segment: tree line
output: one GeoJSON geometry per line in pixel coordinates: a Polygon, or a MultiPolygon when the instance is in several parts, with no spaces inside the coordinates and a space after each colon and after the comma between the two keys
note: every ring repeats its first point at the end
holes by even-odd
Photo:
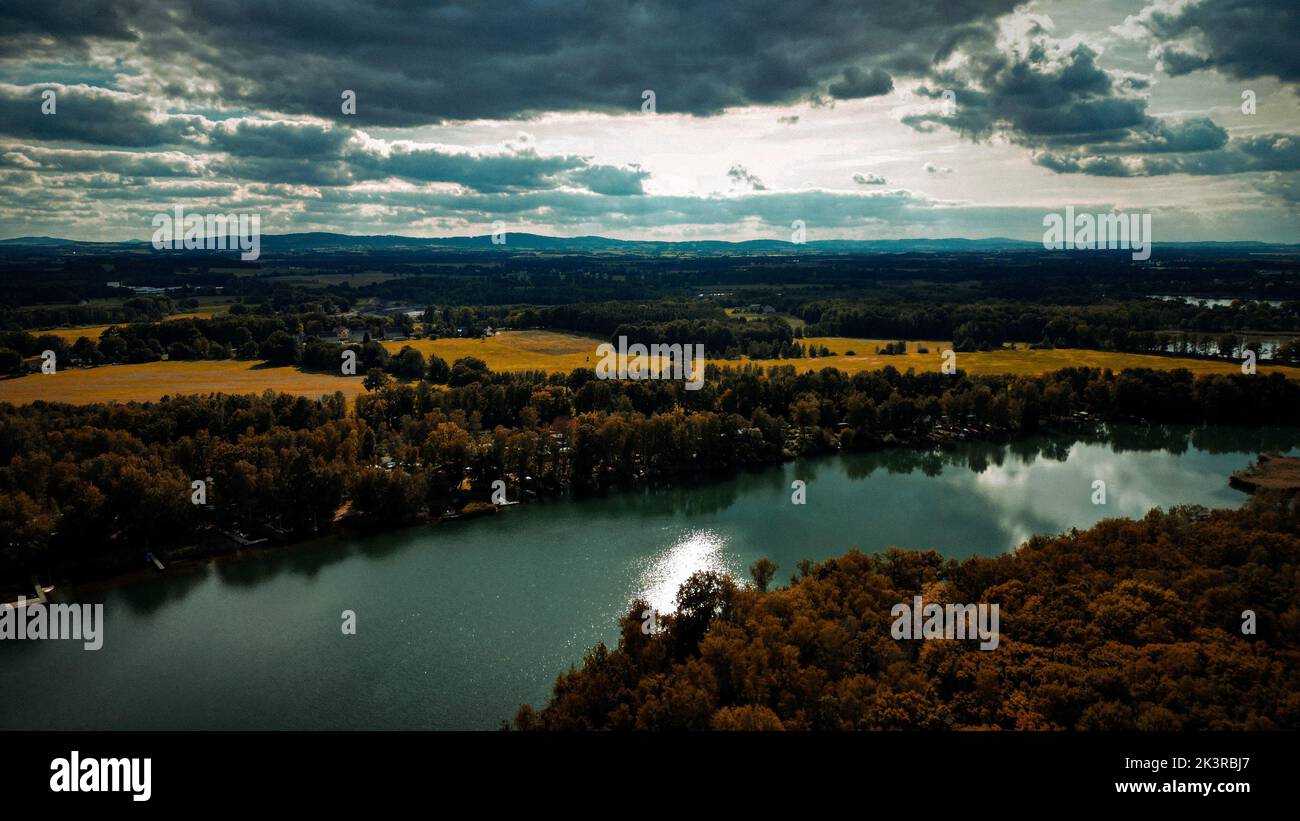
{"type": "Polygon", "coordinates": [[[158,321],[174,312],[177,306],[176,302],[166,296],[141,296],[127,299],[118,305],[108,304],[94,304],[54,306],[6,307],[0,305],[0,330],[8,331],[69,326],[158,321]]]}
{"type": "Polygon", "coordinates": [[[1279,375],[1200,377],[1184,371],[1067,369],[1043,376],[972,377],[884,370],[849,375],[832,368],[800,373],[793,366],[708,368],[702,390],[688,392],[679,381],[596,379],[594,371],[497,373],[470,357],[452,364],[445,388],[427,379],[403,384],[376,368],[364,376],[368,390],[350,407],[340,393],[314,400],[269,392],[259,396],[177,396],[151,403],[72,405],[42,402],[0,406],[0,579],[23,588],[33,574],[56,579],[138,559],[141,551],[183,546],[208,527],[269,528],[301,535],[328,529],[346,501],[352,521],[381,527],[438,516],[488,498],[492,481],[506,480],[511,496],[598,492],[607,487],[769,464],[798,455],[926,442],[937,430],[1008,436],[1072,422],[1081,411],[1097,419],[1143,419],[1157,422],[1262,425],[1300,425],[1300,385],[1279,375]],[[211,478],[208,506],[192,505],[191,482],[211,478]]]}
{"type": "MultiPolygon", "coordinates": [[[[236,304],[230,314],[206,319],[186,318],[110,326],[96,340],[83,335],[70,345],[65,338],[54,334],[35,334],[25,331],[0,332],[0,374],[19,370],[24,357],[36,356],[47,350],[54,351],[59,367],[152,362],[162,360],[184,361],[234,358],[263,360],[275,365],[303,365],[320,370],[339,370],[337,329],[349,328],[351,343],[358,350],[367,343],[384,339],[386,329],[395,329],[408,336],[414,333],[414,319],[404,315],[383,317],[363,315],[344,316],[316,311],[303,314],[249,311],[236,304]]],[[[383,367],[387,354],[369,351],[367,360],[383,367]]]]}
{"type": "Polygon", "coordinates": [[[957,350],[978,350],[999,347],[1005,343],[1022,342],[1054,347],[1069,347],[1135,352],[1217,353],[1231,356],[1244,344],[1243,333],[1250,330],[1288,333],[1300,331],[1300,303],[1290,302],[1278,306],[1249,302],[1209,308],[1168,300],[1144,299],[1096,305],[1043,305],[1009,302],[973,304],[940,302],[912,303],[854,300],[811,301],[791,310],[806,323],[804,335],[953,341],[957,350]]]}

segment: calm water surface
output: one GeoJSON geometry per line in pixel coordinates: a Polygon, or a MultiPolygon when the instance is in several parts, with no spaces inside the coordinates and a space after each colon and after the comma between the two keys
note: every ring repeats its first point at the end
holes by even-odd
{"type": "Polygon", "coordinates": [[[59,591],[65,600],[104,602],[104,648],[87,653],[78,642],[0,642],[0,728],[213,729],[254,728],[494,728],[523,702],[542,703],[558,673],[577,663],[595,642],[616,640],[616,621],[637,594],[668,611],[677,587],[694,570],[716,568],[743,578],[747,565],[764,555],[779,563],[778,583],[787,578],[800,558],[824,559],[850,549],[933,548],[955,557],[1006,552],[1033,533],[1056,533],[1114,516],[1141,516],[1152,507],[1188,504],[1238,506],[1246,496],[1228,487],[1227,476],[1263,450],[1289,451],[1300,444],[1300,431],[1117,428],[1103,436],[1031,438],[1006,445],[971,443],[937,452],[900,450],[796,462],[735,478],[668,489],[619,493],[580,502],[554,501],[510,508],[494,517],[321,544],[250,560],[215,562],[197,571],[94,592],[59,591]],[[341,611],[357,612],[357,636],[341,635],[341,611]],[[807,482],[807,504],[791,504],[791,482],[807,482]],[[1107,505],[1092,505],[1092,482],[1107,482],[1107,505]]]}

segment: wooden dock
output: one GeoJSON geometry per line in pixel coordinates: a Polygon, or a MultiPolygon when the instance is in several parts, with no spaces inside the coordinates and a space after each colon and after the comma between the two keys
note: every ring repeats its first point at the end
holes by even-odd
{"type": "Polygon", "coordinates": [[[257,546],[268,542],[267,538],[250,539],[247,535],[236,531],[219,530],[218,532],[227,537],[242,547],[248,547],[257,546]]]}
{"type": "Polygon", "coordinates": [[[22,607],[47,603],[46,590],[38,583],[33,584],[35,594],[35,598],[25,598],[19,601],[0,603],[0,608],[15,609],[22,607]]]}

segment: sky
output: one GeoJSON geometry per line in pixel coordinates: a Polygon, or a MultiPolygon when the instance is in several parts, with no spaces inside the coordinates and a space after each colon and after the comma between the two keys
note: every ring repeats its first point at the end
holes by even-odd
{"type": "Polygon", "coordinates": [[[1154,240],[1300,241],[1300,8],[1294,0],[815,0],[639,0],[512,0],[510,4],[235,0],[6,0],[0,8],[0,238],[47,235],[89,240],[149,239],[157,213],[258,214],[264,234],[309,231],[420,236],[481,235],[495,230],[662,240],[792,238],[800,225],[807,240],[960,237],[1043,238],[1045,214],[1075,211],[1150,213],[1154,240]]]}

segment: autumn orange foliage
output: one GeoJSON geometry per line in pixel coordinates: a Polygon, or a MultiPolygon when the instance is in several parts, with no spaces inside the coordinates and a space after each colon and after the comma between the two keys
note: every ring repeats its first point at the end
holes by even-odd
{"type": "Polygon", "coordinates": [[[678,610],[658,633],[643,633],[640,601],[624,619],[618,649],[597,646],[579,668],[559,677],[548,705],[520,708],[514,726],[523,729],[806,729],[1203,730],[1300,729],[1300,516],[1292,502],[1265,493],[1240,510],[1209,511],[1192,507],[1153,511],[1141,520],[1105,520],[1087,531],[1031,539],[1012,555],[946,561],[934,552],[889,551],[872,557],[856,552],[818,564],[805,563],[789,587],[762,593],[715,575],[696,575],[683,587],[678,610]],[[1001,606],[1001,643],[994,651],[980,651],[978,641],[891,639],[891,607],[916,595],[934,602],[989,602],[1001,606]],[[1245,610],[1255,613],[1254,635],[1243,632],[1245,610]]]}

